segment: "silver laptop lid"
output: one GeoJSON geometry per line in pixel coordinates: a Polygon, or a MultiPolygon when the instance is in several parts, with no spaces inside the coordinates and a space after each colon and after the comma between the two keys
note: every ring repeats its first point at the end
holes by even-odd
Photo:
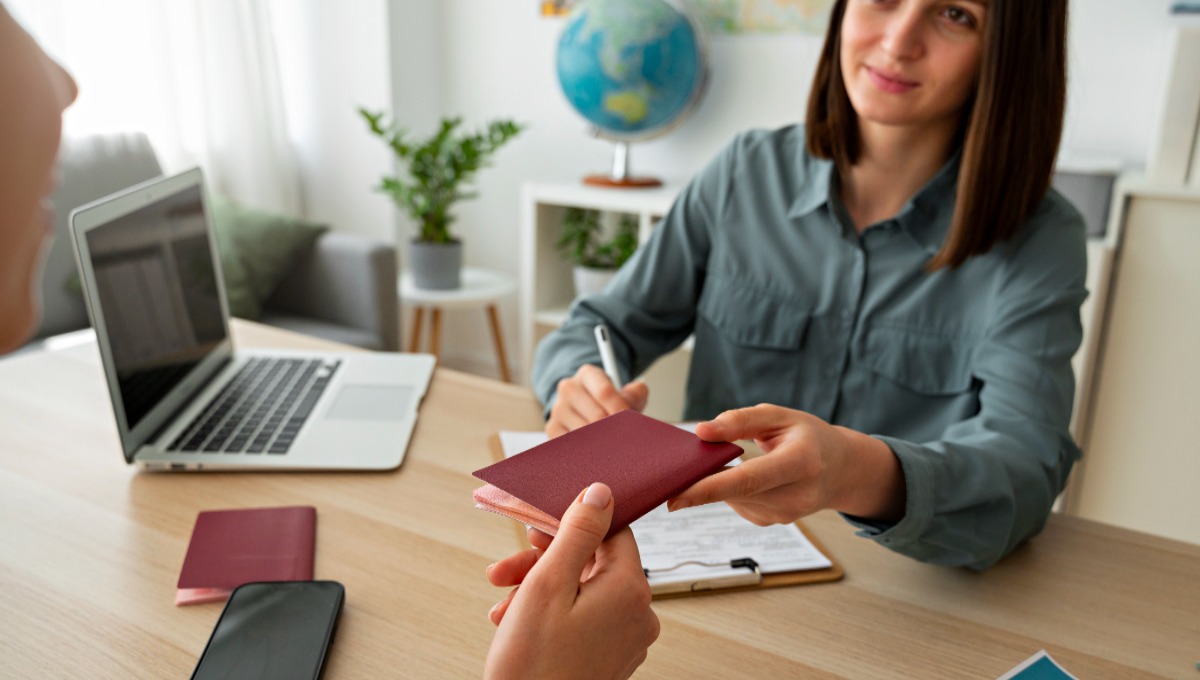
{"type": "Polygon", "coordinates": [[[232,356],[226,297],[216,243],[210,226],[201,171],[197,168],[169,177],[157,178],[76,209],[70,214],[71,234],[88,311],[95,331],[126,461],[132,462],[135,452],[158,432],[232,356]]]}

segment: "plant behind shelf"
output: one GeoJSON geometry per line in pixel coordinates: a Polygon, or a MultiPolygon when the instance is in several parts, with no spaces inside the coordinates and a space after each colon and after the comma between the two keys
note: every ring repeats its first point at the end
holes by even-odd
{"type": "Polygon", "coordinates": [[[391,196],[395,204],[418,223],[421,241],[442,244],[456,241],[448,229],[455,219],[450,210],[457,201],[473,198],[477,194],[462,190],[462,185],[471,181],[478,170],[488,165],[491,155],[525,128],[510,120],[491,121],[484,131],[472,134],[455,132],[462,122],[460,117],[443,119],[437,132],[425,140],[414,140],[393,121],[386,121],[382,112],[374,113],[359,107],[358,112],[367,123],[372,133],[385,141],[398,159],[405,162],[406,175],[384,176],[376,189],[391,196]]]}
{"type": "Polygon", "coordinates": [[[614,232],[610,238],[604,239],[600,211],[569,206],[564,213],[561,233],[556,245],[570,261],[580,266],[603,269],[617,269],[631,257],[637,247],[637,220],[633,215],[621,214],[614,232]]]}

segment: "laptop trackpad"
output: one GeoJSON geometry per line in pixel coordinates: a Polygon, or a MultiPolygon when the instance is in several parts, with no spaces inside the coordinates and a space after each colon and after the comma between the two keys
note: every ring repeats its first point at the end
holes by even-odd
{"type": "Polygon", "coordinates": [[[400,420],[408,416],[411,408],[414,390],[409,387],[377,385],[349,385],[342,387],[326,418],[356,420],[400,420]]]}

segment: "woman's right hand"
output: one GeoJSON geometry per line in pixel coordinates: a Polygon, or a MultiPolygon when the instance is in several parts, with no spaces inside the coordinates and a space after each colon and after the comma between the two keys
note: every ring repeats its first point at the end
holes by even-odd
{"type": "Polygon", "coordinates": [[[545,427],[546,434],[553,438],[626,409],[644,410],[648,399],[648,388],[644,382],[634,381],[618,391],[601,368],[592,364],[583,364],[573,376],[559,381],[556,392],[557,396],[545,427]]]}
{"type": "Polygon", "coordinates": [[[845,427],[835,426],[807,412],[766,404],[750,407],[726,411],[713,420],[697,424],[695,432],[704,441],[718,442],[751,439],[767,453],[703,478],[668,502],[669,511],[725,500],[741,516],[760,526],[789,523],[827,507],[855,516],[894,524],[904,517],[907,495],[904,473],[895,454],[885,442],[845,427]]]}

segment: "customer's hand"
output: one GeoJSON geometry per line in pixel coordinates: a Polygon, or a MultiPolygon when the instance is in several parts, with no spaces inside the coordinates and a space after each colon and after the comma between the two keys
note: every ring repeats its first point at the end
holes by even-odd
{"type": "Polygon", "coordinates": [[[533,541],[538,547],[515,554],[488,567],[488,578],[496,586],[518,586],[488,614],[498,628],[487,657],[485,678],[628,678],[647,657],[647,648],[658,638],[660,623],[650,607],[651,595],[632,532],[627,527],[604,542],[615,506],[608,486],[598,483],[591,485],[567,511],[553,540],[542,534],[533,541]]]}
{"type": "Polygon", "coordinates": [[[639,381],[631,382],[618,391],[601,368],[591,364],[583,364],[573,376],[559,381],[556,392],[557,396],[545,428],[548,436],[555,437],[601,419],[617,412],[631,408],[638,411],[644,410],[648,397],[648,388],[644,382],[639,381]]]}
{"type": "Polygon", "coordinates": [[[724,500],[740,515],[759,525],[789,523],[827,507],[858,516],[883,521],[897,521],[903,516],[906,497],[903,473],[895,455],[884,442],[844,427],[834,426],[806,412],[766,404],[724,412],[714,420],[698,424],[695,433],[705,441],[730,441],[752,438],[766,454],[700,480],[668,503],[670,511],[724,500]]]}

